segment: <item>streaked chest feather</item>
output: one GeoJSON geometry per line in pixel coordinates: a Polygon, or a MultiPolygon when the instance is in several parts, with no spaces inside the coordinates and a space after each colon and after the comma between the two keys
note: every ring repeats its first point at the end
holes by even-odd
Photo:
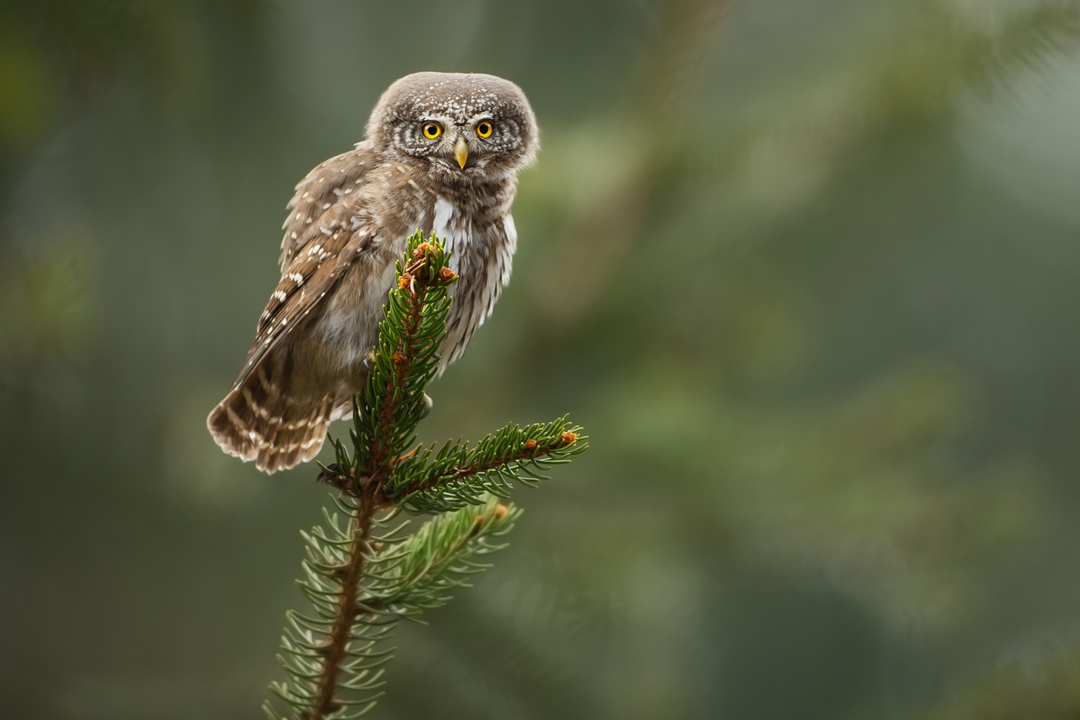
{"type": "MultiPolygon", "coordinates": [[[[517,237],[513,219],[504,208],[494,208],[477,218],[455,203],[439,195],[428,212],[419,212],[415,225],[445,239],[447,249],[451,251],[450,267],[460,278],[451,288],[452,303],[447,326],[448,336],[442,347],[443,367],[460,356],[476,328],[489,316],[502,288],[508,281],[517,237]]],[[[394,263],[403,251],[406,237],[402,235],[387,244],[380,244],[382,260],[371,258],[370,262],[360,261],[343,280],[318,322],[318,334],[328,352],[330,364],[354,367],[363,360],[376,341],[378,322],[382,319],[383,307],[394,278],[394,263]]]]}
{"type": "Polygon", "coordinates": [[[450,266],[459,276],[459,280],[451,288],[452,303],[447,325],[448,336],[442,347],[443,367],[460,356],[476,328],[482,325],[493,309],[501,290],[509,279],[512,256],[516,246],[516,230],[507,208],[498,208],[479,221],[457,205],[440,196],[436,202],[432,231],[436,236],[445,237],[446,246],[451,251],[450,266]]]}

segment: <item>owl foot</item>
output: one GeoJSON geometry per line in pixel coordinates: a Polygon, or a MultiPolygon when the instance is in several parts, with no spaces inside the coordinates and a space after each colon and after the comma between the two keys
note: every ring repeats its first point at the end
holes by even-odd
{"type": "Polygon", "coordinates": [[[322,470],[317,477],[316,481],[330,485],[342,492],[348,492],[352,484],[352,476],[351,469],[343,469],[336,463],[331,463],[322,470]]]}
{"type": "Polygon", "coordinates": [[[409,451],[398,456],[391,461],[391,465],[396,465],[401,462],[407,460],[411,458],[424,446],[420,443],[409,451]]]}

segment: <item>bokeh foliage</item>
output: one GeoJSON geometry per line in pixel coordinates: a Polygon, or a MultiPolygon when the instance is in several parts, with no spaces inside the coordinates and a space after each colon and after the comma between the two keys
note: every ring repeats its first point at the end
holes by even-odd
{"type": "Polygon", "coordinates": [[[523,176],[515,214],[522,240],[510,289],[463,359],[433,386],[432,438],[571,413],[595,439],[568,481],[535,496],[498,571],[419,633],[402,632],[396,677],[379,717],[783,718],[960,717],[1069,717],[1075,696],[1080,577],[1076,572],[1080,310],[1080,67],[1075,50],[1080,8],[1065,0],[553,1],[373,2],[46,2],[0,7],[0,451],[0,611],[20,621],[0,624],[0,696],[13,716],[43,718],[253,717],[272,668],[273,642],[299,552],[288,529],[307,523],[322,499],[303,470],[268,480],[216,451],[201,422],[235,372],[274,279],[278,228],[291,185],[314,164],[354,143],[378,93],[403,73],[423,69],[490,71],[514,79],[529,93],[544,131],[540,164],[523,176]],[[437,54],[400,52],[432,39],[437,54]]]}

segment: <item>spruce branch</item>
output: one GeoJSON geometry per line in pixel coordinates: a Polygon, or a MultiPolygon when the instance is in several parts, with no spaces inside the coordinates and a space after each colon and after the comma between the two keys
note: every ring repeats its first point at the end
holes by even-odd
{"type": "Polygon", "coordinates": [[[409,239],[379,330],[379,340],[369,360],[370,372],[366,387],[355,399],[349,446],[334,438],[335,463],[324,467],[318,479],[338,489],[334,512],[324,511],[324,524],[302,534],[307,549],[298,586],[312,607],[309,615],[289,610],[279,658],[287,679],[270,687],[288,709],[283,715],[268,701],[263,709],[271,720],[342,720],[360,717],[372,709],[383,692],[385,667],[394,651],[384,646],[400,620],[418,621],[423,611],[447,603],[453,590],[468,586],[471,576],[488,569],[482,559],[506,546],[499,539],[511,530],[522,511],[505,501],[515,482],[534,486],[548,466],[564,463],[588,446],[580,429],[564,417],[548,423],[506,426],[472,446],[460,441],[443,443],[438,449],[416,445],[416,427],[426,410],[425,387],[439,371],[438,347],[445,337],[451,300],[447,289],[457,278],[447,265],[449,254],[434,236],[425,241],[419,232],[409,239]],[[402,513],[433,515],[410,534],[413,520],[398,521],[402,513]]]}
{"type": "Polygon", "coordinates": [[[587,447],[580,435],[581,428],[573,425],[564,417],[546,424],[535,424],[523,427],[511,424],[488,436],[471,448],[460,442],[444,444],[436,453],[431,449],[416,453],[395,466],[385,488],[388,498],[412,512],[440,512],[457,509],[466,505],[483,503],[488,494],[507,498],[514,481],[531,486],[544,477],[541,472],[551,465],[568,462],[569,457],[582,451],[587,447]]]}

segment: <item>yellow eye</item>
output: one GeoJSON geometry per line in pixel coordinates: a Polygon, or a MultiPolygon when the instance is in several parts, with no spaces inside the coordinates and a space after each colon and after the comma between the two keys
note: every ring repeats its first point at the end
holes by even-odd
{"type": "Polygon", "coordinates": [[[429,139],[436,139],[441,135],[442,129],[440,125],[432,122],[424,124],[423,131],[424,136],[429,139]]]}
{"type": "Polygon", "coordinates": [[[476,128],[477,135],[482,138],[487,138],[491,136],[493,131],[493,127],[491,123],[485,121],[478,124],[476,128]]]}

